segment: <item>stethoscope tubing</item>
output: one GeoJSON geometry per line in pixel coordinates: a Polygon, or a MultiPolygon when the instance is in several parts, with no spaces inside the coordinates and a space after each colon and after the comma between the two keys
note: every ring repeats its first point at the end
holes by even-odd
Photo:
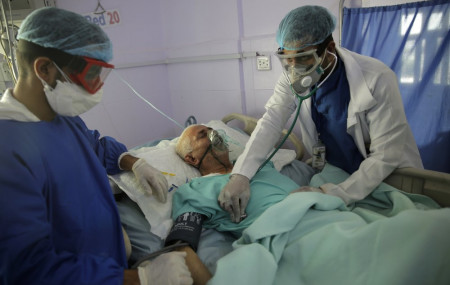
{"type": "Polygon", "coordinates": [[[281,141],[274,150],[271,154],[261,165],[258,169],[255,174],[259,172],[273,157],[285,142],[289,136],[293,129],[298,118],[303,101],[309,98],[315,93],[318,88],[319,87],[316,87],[307,94],[308,95],[302,96],[300,95],[293,90],[291,85],[291,89],[294,95],[299,99],[299,103],[297,107],[296,113],[291,125],[288,131],[281,141]]]}

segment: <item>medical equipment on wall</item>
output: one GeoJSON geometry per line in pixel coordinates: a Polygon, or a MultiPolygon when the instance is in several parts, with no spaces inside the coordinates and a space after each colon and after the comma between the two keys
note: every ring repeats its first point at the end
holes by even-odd
{"type": "MultiPolygon", "coordinates": [[[[15,53],[15,50],[17,45],[17,41],[18,27],[14,25],[11,18],[11,23],[8,23],[7,16],[3,2],[2,0],[0,4],[1,12],[1,19],[0,24],[1,22],[1,49],[0,53],[4,54],[4,58],[8,65],[10,73],[11,73],[14,84],[17,80],[18,76],[18,71],[15,53]]],[[[8,1],[8,9],[12,19],[11,12],[11,8],[10,1],[8,1]]]]}
{"type": "Polygon", "coordinates": [[[9,24],[5,27],[2,22],[1,35],[1,42],[0,53],[4,55],[4,58],[8,65],[8,68],[12,76],[13,81],[16,82],[18,76],[18,72],[15,51],[17,43],[17,39],[16,39],[18,32],[18,27],[14,25],[9,24]]]}
{"type": "Polygon", "coordinates": [[[18,70],[15,51],[17,44],[17,36],[20,24],[24,18],[34,10],[39,8],[53,6],[51,7],[56,7],[56,0],[31,0],[15,1],[1,0],[0,3],[0,53],[4,57],[0,60],[2,75],[0,78],[0,83],[6,84],[0,88],[8,87],[11,84],[15,84],[18,77],[18,70]]]}

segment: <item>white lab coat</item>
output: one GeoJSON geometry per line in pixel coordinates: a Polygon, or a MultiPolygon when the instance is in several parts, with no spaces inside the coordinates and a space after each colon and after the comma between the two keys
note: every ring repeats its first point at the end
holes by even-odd
{"type": "MultiPolygon", "coordinates": [[[[320,187],[326,193],[340,197],[348,204],[363,199],[396,168],[410,167],[423,168],[419,152],[410,128],[407,122],[395,73],[388,67],[378,60],[349,51],[343,48],[336,48],[338,54],[344,63],[350,88],[350,100],[348,108],[347,127],[347,133],[351,135],[364,159],[358,170],[351,175],[348,179],[339,185],[325,184],[320,187]],[[370,149],[368,154],[365,147],[370,145],[370,149]]],[[[251,178],[278,140],[287,121],[295,110],[296,106],[296,101],[286,78],[282,73],[275,87],[274,93],[265,105],[266,112],[259,121],[243,153],[238,159],[231,173],[238,173],[251,178]]],[[[317,131],[311,115],[311,99],[306,99],[302,104],[299,117],[302,140],[308,153],[311,154],[313,145],[317,142],[317,131]]]]}

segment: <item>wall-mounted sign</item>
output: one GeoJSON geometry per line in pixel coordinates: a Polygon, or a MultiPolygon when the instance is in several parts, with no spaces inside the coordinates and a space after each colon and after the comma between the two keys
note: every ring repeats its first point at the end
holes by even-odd
{"type": "Polygon", "coordinates": [[[95,13],[85,14],[84,17],[89,21],[102,27],[108,27],[120,24],[121,23],[121,19],[118,10],[107,10],[101,13],[95,13]]]}

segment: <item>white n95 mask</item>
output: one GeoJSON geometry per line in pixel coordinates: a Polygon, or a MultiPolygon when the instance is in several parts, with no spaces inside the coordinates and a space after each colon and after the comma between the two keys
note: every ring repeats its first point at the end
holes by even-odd
{"type": "Polygon", "coordinates": [[[92,108],[100,102],[103,94],[103,89],[99,89],[95,94],[90,94],[81,87],[73,83],[58,81],[54,89],[44,81],[41,80],[44,86],[44,91],[49,104],[56,113],[63,116],[77,116],[86,112],[92,108]]]}
{"type": "Polygon", "coordinates": [[[71,82],[60,68],[55,64],[57,68],[65,78],[65,82],[58,80],[54,89],[46,82],[42,79],[38,77],[41,81],[44,87],[44,90],[47,100],[53,111],[62,116],[77,116],[86,112],[92,108],[100,102],[102,98],[103,90],[101,87],[96,93],[92,94],[88,92],[82,87],[71,82]]]}

